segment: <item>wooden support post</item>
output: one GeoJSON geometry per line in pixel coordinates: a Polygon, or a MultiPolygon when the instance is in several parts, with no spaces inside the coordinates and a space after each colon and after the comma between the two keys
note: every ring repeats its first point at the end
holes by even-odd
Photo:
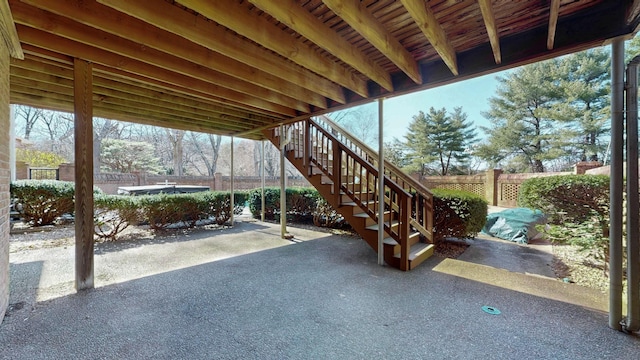
{"type": "Polygon", "coordinates": [[[74,106],[75,192],[75,236],[76,240],[75,263],[76,276],[75,285],[76,290],[89,289],[94,287],[94,273],[93,242],[94,230],[93,213],[94,209],[93,196],[93,131],[92,120],[93,116],[92,97],[92,63],[79,59],[74,59],[74,106]]]}
{"type": "Polygon", "coordinates": [[[378,162],[378,222],[378,265],[384,265],[384,256],[383,252],[384,248],[384,213],[385,207],[384,199],[385,195],[384,186],[384,160],[383,137],[383,124],[384,120],[383,113],[383,99],[378,99],[378,119],[379,141],[379,146],[378,151],[379,155],[378,162]]]}

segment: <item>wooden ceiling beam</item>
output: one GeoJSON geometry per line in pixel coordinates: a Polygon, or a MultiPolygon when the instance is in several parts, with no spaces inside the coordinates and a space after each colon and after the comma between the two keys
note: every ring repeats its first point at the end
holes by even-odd
{"type": "Polygon", "coordinates": [[[148,77],[135,73],[96,64],[94,67],[94,74],[132,85],[138,87],[154,90],[171,92],[205,101],[210,104],[216,104],[235,112],[244,112],[247,118],[254,116],[264,116],[272,118],[286,118],[291,116],[289,115],[251,106],[247,104],[237,103],[226,98],[218,96],[214,93],[203,91],[203,89],[190,87],[190,88],[177,84],[148,77]]]}
{"type": "MultiPolygon", "coordinates": [[[[206,68],[195,63],[143,46],[127,39],[109,34],[97,29],[80,24],[68,18],[62,17],[46,11],[23,4],[12,7],[16,23],[34,28],[41,29],[49,33],[75,41],[79,43],[94,47],[122,56],[200,80],[219,86],[221,90],[226,89],[262,99],[267,101],[303,112],[310,112],[309,105],[295,99],[232,77],[226,74],[206,68]]],[[[50,44],[55,49],[57,44],[50,44]]],[[[100,61],[90,60],[98,63],[100,61]]]]}
{"type": "Polygon", "coordinates": [[[414,58],[396,38],[366,9],[365,5],[358,0],[323,0],[323,3],[366,39],[416,83],[421,85],[422,79],[418,65],[414,58]]]}
{"type": "Polygon", "coordinates": [[[551,51],[554,47],[554,44],[559,13],[560,4],[560,0],[551,0],[549,15],[549,21],[547,41],[547,49],[551,51]]]}
{"type": "Polygon", "coordinates": [[[361,52],[345,39],[332,29],[300,5],[295,0],[282,0],[278,1],[264,0],[250,0],[254,5],[284,24],[301,35],[330,53],[340,59],[378,84],[388,91],[393,91],[393,85],[390,74],[379,65],[371,61],[370,57],[361,52]]]}
{"type": "MultiPolygon", "coordinates": [[[[225,134],[229,135],[242,130],[253,128],[250,126],[241,126],[244,124],[233,124],[225,126],[213,121],[205,121],[189,116],[185,117],[172,114],[168,114],[154,110],[140,109],[132,112],[133,106],[101,102],[99,97],[94,96],[93,105],[95,109],[101,109],[110,116],[96,115],[102,117],[106,117],[115,120],[128,121],[118,115],[122,113],[135,116],[139,119],[146,119],[145,124],[158,125],[157,122],[162,122],[164,127],[181,128],[187,126],[191,129],[197,128],[210,132],[217,129],[225,129],[225,134]]],[[[30,87],[25,87],[19,85],[14,88],[12,98],[18,99],[21,97],[29,99],[38,99],[43,100],[43,103],[60,104],[58,105],[71,104],[69,111],[73,111],[73,96],[60,93],[53,93],[30,87]]]]}
{"type": "Polygon", "coordinates": [[[0,1],[0,40],[4,42],[12,58],[23,59],[24,55],[15,26],[11,9],[6,1],[0,1]]]}
{"type": "Polygon", "coordinates": [[[501,57],[500,45],[499,40],[499,36],[495,20],[494,10],[493,9],[491,0],[478,0],[486,30],[493,51],[494,57],[496,64],[500,64],[502,60],[501,57]]]}
{"type": "Polygon", "coordinates": [[[326,98],[305,88],[279,78],[271,74],[252,67],[189,41],[184,38],[151,25],[132,17],[127,16],[109,7],[93,2],[74,0],[41,2],[43,1],[23,0],[23,2],[36,6],[36,7],[98,29],[114,35],[181,58],[188,61],[231,76],[242,81],[247,81],[257,86],[271,90],[283,95],[296,94],[296,98],[320,108],[327,108],[326,98]]]}
{"type": "MultiPolygon", "coordinates": [[[[249,120],[217,112],[213,112],[196,106],[192,106],[170,99],[166,99],[164,94],[158,93],[151,93],[144,96],[117,89],[122,85],[105,79],[94,76],[94,101],[104,104],[112,104],[130,107],[132,112],[140,111],[145,112],[155,110],[160,113],[185,117],[203,121],[213,121],[226,127],[241,129],[247,124],[254,126],[263,126],[274,121],[263,121],[249,120]]],[[[26,87],[43,91],[66,95],[71,95],[73,88],[72,80],[42,73],[36,73],[32,71],[28,74],[25,69],[11,67],[11,86],[18,89],[26,87]]],[[[18,90],[24,94],[28,91],[18,90]]]]}
{"type": "MultiPolygon", "coordinates": [[[[227,115],[240,121],[245,120],[250,122],[265,123],[270,123],[277,119],[263,115],[248,113],[232,108],[221,106],[215,103],[199,101],[187,96],[181,95],[161,89],[151,88],[142,84],[120,79],[115,80],[111,74],[94,71],[94,85],[105,87],[109,87],[115,90],[135,96],[142,96],[148,98],[152,101],[162,101],[167,103],[187,106],[204,111],[222,115],[227,115]]],[[[67,86],[72,86],[73,71],[69,68],[53,64],[44,63],[40,62],[31,55],[27,55],[25,61],[11,61],[10,74],[22,77],[31,77],[45,83],[58,83],[67,86]]]]}
{"type": "Polygon", "coordinates": [[[414,20],[428,40],[454,75],[459,75],[456,55],[455,51],[445,32],[432,11],[428,4],[425,0],[401,0],[402,4],[414,20]]]}
{"type": "Polygon", "coordinates": [[[637,19],[640,14],[640,0],[633,0],[631,4],[628,7],[626,18],[626,23],[630,25],[637,21],[637,19]]]}
{"type": "Polygon", "coordinates": [[[133,74],[138,74],[153,79],[175,84],[185,88],[192,88],[204,93],[212,93],[220,98],[227,99],[236,104],[244,104],[289,116],[293,116],[297,113],[294,109],[226,88],[201,80],[158,67],[133,59],[71,40],[23,25],[16,25],[22,42],[50,50],[62,52],[71,56],[88,60],[111,68],[123,70],[133,74]]]}
{"type": "Polygon", "coordinates": [[[269,51],[247,40],[239,38],[222,27],[218,26],[202,17],[195,15],[164,1],[151,2],[147,1],[107,0],[97,0],[100,3],[196,43],[207,48],[287,81],[305,88],[341,103],[345,103],[344,91],[336,84],[340,84],[365,97],[367,84],[351,74],[341,72],[332,64],[323,59],[316,59],[326,67],[321,71],[311,72],[302,67],[283,59],[269,51]],[[319,75],[327,76],[335,73],[332,79],[335,83],[319,75]]]}

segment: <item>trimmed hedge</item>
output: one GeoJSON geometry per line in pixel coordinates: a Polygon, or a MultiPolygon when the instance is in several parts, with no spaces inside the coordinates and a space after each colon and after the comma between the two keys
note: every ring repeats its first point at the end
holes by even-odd
{"type": "MultiPolygon", "coordinates": [[[[195,226],[198,220],[212,219],[216,223],[220,225],[228,221],[231,215],[230,208],[230,199],[229,192],[217,192],[210,191],[186,194],[164,194],[137,196],[105,195],[96,198],[95,204],[96,212],[96,234],[102,238],[113,239],[130,224],[147,223],[154,230],[162,230],[174,224],[179,224],[189,228],[195,226]]],[[[241,214],[248,196],[248,192],[234,192],[234,214],[241,214]]]]}
{"type": "Polygon", "coordinates": [[[483,198],[471,192],[443,189],[432,189],[434,196],[434,241],[437,242],[449,237],[460,238],[473,238],[481,231],[486,221],[487,213],[487,201],[483,198]]]}
{"type": "MultiPolygon", "coordinates": [[[[295,222],[306,222],[312,219],[318,200],[323,199],[316,189],[310,188],[286,188],[287,217],[295,222]]],[[[274,220],[277,214],[280,214],[280,189],[273,187],[265,188],[265,219],[274,220]]],[[[261,189],[257,188],[249,191],[249,207],[252,214],[255,218],[260,217],[261,211],[261,189]]]]}
{"type": "MultiPolygon", "coordinates": [[[[56,219],[65,214],[72,214],[74,210],[75,183],[70,182],[51,180],[20,180],[10,183],[10,191],[11,197],[16,203],[21,205],[21,214],[24,220],[30,223],[34,226],[52,225],[56,219]]],[[[94,196],[103,192],[99,189],[94,187],[94,196]]]]}
{"type": "MultiPolygon", "coordinates": [[[[313,188],[286,188],[287,220],[299,223],[308,223],[313,222],[313,224],[320,227],[341,228],[349,225],[339,213],[313,188]]],[[[280,213],[280,189],[276,187],[265,188],[265,220],[275,220],[280,213]]],[[[261,214],[261,189],[257,188],[249,191],[249,208],[254,218],[259,218],[261,214]]]]}
{"type": "Polygon", "coordinates": [[[566,221],[574,223],[581,223],[587,221],[595,216],[601,221],[605,221],[609,216],[609,175],[559,175],[553,176],[528,179],[520,187],[518,199],[518,206],[541,210],[548,218],[551,223],[558,224],[566,221]]]}
{"type": "Polygon", "coordinates": [[[142,213],[140,209],[140,198],[138,197],[119,195],[99,195],[94,198],[94,232],[99,238],[106,239],[113,239],[130,225],[142,222],[142,213]]]}

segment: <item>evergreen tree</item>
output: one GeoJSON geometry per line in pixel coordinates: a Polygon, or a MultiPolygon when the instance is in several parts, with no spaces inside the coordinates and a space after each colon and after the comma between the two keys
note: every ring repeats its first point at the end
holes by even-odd
{"type": "Polygon", "coordinates": [[[599,161],[599,154],[606,152],[606,142],[602,143],[601,138],[609,133],[610,105],[610,71],[610,54],[602,49],[593,49],[568,56],[561,60],[562,84],[567,100],[568,111],[574,119],[574,128],[576,132],[576,138],[573,144],[574,150],[581,161],[599,161]]]}
{"type": "Polygon", "coordinates": [[[467,151],[476,140],[475,128],[467,120],[467,116],[460,107],[455,108],[453,112],[448,114],[445,108],[437,110],[432,107],[427,114],[422,111],[415,115],[409,126],[406,141],[407,154],[412,164],[413,169],[419,171],[422,176],[431,171],[441,175],[449,175],[454,168],[464,165],[471,154],[467,151]]]}
{"type": "Polygon", "coordinates": [[[571,120],[571,114],[567,114],[561,102],[564,96],[558,75],[558,60],[554,60],[537,63],[520,68],[504,77],[499,78],[500,84],[495,97],[490,98],[490,110],[483,115],[491,121],[491,128],[482,128],[488,135],[487,141],[478,147],[476,154],[494,166],[500,163],[506,163],[508,171],[519,171],[545,172],[544,162],[563,156],[566,151],[566,146],[573,134],[567,123],[571,120]]]}
{"type": "Polygon", "coordinates": [[[144,142],[139,142],[111,139],[107,139],[102,141],[101,155],[103,170],[107,172],[111,172],[130,173],[134,171],[144,171],[152,173],[158,173],[161,169],[158,158],[154,156],[152,144],[144,142]]]}

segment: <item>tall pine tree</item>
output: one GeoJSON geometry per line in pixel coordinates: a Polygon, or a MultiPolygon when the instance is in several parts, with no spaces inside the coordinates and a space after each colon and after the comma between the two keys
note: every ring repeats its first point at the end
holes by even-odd
{"type": "Polygon", "coordinates": [[[448,113],[445,108],[437,110],[431,107],[427,114],[421,111],[413,119],[409,126],[406,141],[407,154],[411,161],[413,169],[419,171],[422,176],[432,172],[442,175],[461,172],[460,169],[470,157],[469,149],[476,140],[475,128],[467,120],[467,116],[460,107],[454,108],[454,112],[448,113]]]}

